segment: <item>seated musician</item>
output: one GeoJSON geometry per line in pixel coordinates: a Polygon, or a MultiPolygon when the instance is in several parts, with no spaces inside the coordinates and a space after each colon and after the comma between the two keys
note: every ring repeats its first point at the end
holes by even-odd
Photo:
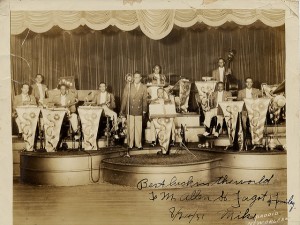
{"type": "Polygon", "coordinates": [[[164,85],[166,81],[166,79],[165,75],[162,74],[162,70],[160,65],[155,65],[152,70],[153,70],[153,73],[149,74],[148,77],[148,83],[150,83],[154,85],[160,85],[160,84],[164,85]]]}
{"type": "Polygon", "coordinates": [[[48,89],[46,85],[44,83],[43,85],[44,76],[40,74],[37,74],[35,78],[36,83],[31,86],[32,88],[32,94],[36,99],[36,103],[37,101],[38,105],[43,105],[44,103],[44,99],[48,97],[48,89]]]}
{"type": "Polygon", "coordinates": [[[107,93],[107,88],[106,83],[102,82],[99,85],[99,92],[94,96],[93,101],[94,103],[95,101],[96,105],[101,106],[105,115],[110,117],[110,120],[112,120],[115,127],[115,129],[116,131],[118,127],[117,120],[117,113],[112,110],[115,109],[116,105],[115,104],[115,99],[113,94],[108,92],[107,93]]]}
{"type": "Polygon", "coordinates": [[[36,105],[36,100],[34,96],[28,94],[29,92],[29,84],[25,83],[22,85],[21,91],[23,92],[21,94],[14,97],[13,104],[13,117],[15,117],[15,119],[18,129],[18,137],[21,138],[22,136],[22,132],[20,119],[18,117],[16,110],[17,107],[27,105],[36,105]]]}
{"type": "MultiPolygon", "coordinates": [[[[157,98],[153,100],[152,100],[150,104],[159,104],[163,105],[166,104],[170,104],[172,103],[170,99],[167,99],[164,95],[164,89],[162,88],[158,88],[157,91],[157,98]]],[[[151,146],[156,146],[156,137],[157,139],[156,131],[153,120],[151,120],[150,130],[151,134],[151,146]]],[[[172,146],[174,146],[175,140],[175,124],[173,120],[171,135],[171,139],[170,144],[172,146]]]]}
{"type": "Polygon", "coordinates": [[[231,70],[230,68],[226,68],[225,65],[225,60],[223,58],[219,58],[218,61],[218,68],[212,71],[212,78],[217,81],[219,82],[220,81],[225,83],[227,81],[227,77],[231,74],[231,70]]]}
{"type": "MultiPolygon", "coordinates": [[[[243,101],[245,98],[250,99],[256,99],[263,96],[260,90],[252,87],[253,85],[253,79],[250,77],[245,78],[246,88],[239,91],[238,94],[237,100],[239,101],[243,101]]],[[[243,127],[246,128],[250,126],[248,125],[247,127],[248,114],[246,108],[246,106],[244,105],[242,113],[242,119],[243,127]]]]}
{"type": "Polygon", "coordinates": [[[205,127],[205,131],[203,134],[204,136],[208,136],[213,133],[213,134],[217,138],[222,130],[223,123],[223,119],[224,119],[222,111],[220,107],[218,107],[220,102],[227,101],[229,96],[230,98],[231,96],[231,92],[224,91],[224,83],[222,82],[218,82],[217,85],[217,91],[213,92],[211,96],[210,103],[211,101],[211,108],[207,111],[205,113],[205,118],[204,123],[205,127]],[[215,130],[214,132],[212,131],[215,130]]]}
{"type": "Polygon", "coordinates": [[[72,129],[74,134],[78,133],[78,117],[76,113],[76,109],[75,104],[77,103],[74,95],[69,93],[68,94],[68,89],[67,85],[63,84],[62,84],[59,86],[60,94],[53,96],[53,98],[49,101],[52,102],[57,107],[63,107],[67,109],[67,117],[71,124],[72,129]]]}

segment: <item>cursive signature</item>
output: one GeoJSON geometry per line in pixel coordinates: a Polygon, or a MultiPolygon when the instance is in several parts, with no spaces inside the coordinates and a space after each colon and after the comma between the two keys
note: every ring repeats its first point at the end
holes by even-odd
{"type": "Polygon", "coordinates": [[[171,207],[170,209],[169,207],[170,216],[173,222],[176,219],[181,220],[185,220],[185,219],[189,221],[190,224],[193,220],[197,221],[204,218],[204,214],[198,213],[198,207],[195,211],[191,212],[185,212],[182,207],[178,209],[175,207],[171,207]]]}

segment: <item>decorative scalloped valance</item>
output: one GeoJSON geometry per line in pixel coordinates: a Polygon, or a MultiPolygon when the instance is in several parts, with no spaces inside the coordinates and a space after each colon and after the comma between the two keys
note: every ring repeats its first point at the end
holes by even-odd
{"type": "Polygon", "coordinates": [[[277,9],[264,10],[232,9],[218,9],[214,10],[208,9],[188,9],[180,10],[169,9],[165,10],[124,10],[102,11],[11,11],[11,34],[16,35],[21,33],[28,28],[37,33],[42,33],[48,31],[54,26],[58,26],[65,30],[73,30],[81,25],[85,25],[94,30],[101,30],[110,26],[115,26],[122,30],[127,31],[133,30],[139,26],[145,35],[152,39],[158,40],[163,38],[169,34],[173,28],[174,24],[180,27],[188,27],[193,26],[196,22],[204,23],[210,26],[216,27],[221,25],[228,21],[234,22],[240,25],[248,25],[253,23],[258,20],[269,26],[274,27],[283,25],[285,21],[285,11],[277,9]]]}

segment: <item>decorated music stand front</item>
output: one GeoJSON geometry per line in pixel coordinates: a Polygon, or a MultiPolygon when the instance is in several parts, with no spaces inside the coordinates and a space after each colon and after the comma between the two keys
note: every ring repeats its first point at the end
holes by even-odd
{"type": "Polygon", "coordinates": [[[245,101],[223,101],[225,102],[220,102],[219,105],[221,108],[223,112],[227,127],[230,142],[231,146],[235,140],[235,136],[237,121],[239,113],[241,113],[243,108],[244,102],[245,101]]]}
{"type": "Polygon", "coordinates": [[[249,99],[244,98],[244,100],[248,113],[251,131],[252,143],[254,145],[261,145],[262,143],[264,133],[264,129],[266,118],[267,111],[270,103],[271,99],[267,98],[249,99]]]}
{"type": "Polygon", "coordinates": [[[42,109],[42,113],[44,126],[45,138],[45,148],[47,152],[54,152],[56,149],[59,141],[61,128],[64,117],[66,112],[66,108],[54,108],[50,109],[42,109]]]}
{"type": "Polygon", "coordinates": [[[17,113],[19,118],[25,144],[25,147],[26,151],[33,151],[34,149],[34,143],[36,130],[37,124],[39,118],[40,110],[41,109],[36,106],[21,106],[16,108],[17,113]]]}
{"type": "Polygon", "coordinates": [[[171,134],[173,122],[175,117],[176,117],[176,112],[175,105],[173,104],[163,104],[165,105],[159,104],[150,104],[149,106],[149,110],[150,118],[153,119],[154,125],[162,151],[163,155],[167,153],[170,141],[171,134]]]}
{"type": "Polygon", "coordinates": [[[80,106],[78,109],[79,115],[81,120],[83,136],[84,136],[83,147],[86,150],[97,150],[97,136],[100,118],[103,110],[103,108],[98,106],[80,106]]]}

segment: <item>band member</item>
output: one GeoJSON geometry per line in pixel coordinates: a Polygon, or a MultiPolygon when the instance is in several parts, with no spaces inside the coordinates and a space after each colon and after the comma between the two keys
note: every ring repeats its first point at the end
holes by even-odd
{"type": "Polygon", "coordinates": [[[73,128],[73,133],[77,133],[78,131],[78,117],[76,113],[76,106],[75,108],[76,100],[74,96],[74,95],[67,93],[68,88],[65,84],[61,84],[59,88],[60,92],[60,94],[59,95],[55,95],[51,101],[51,102],[55,104],[55,106],[68,108],[67,109],[67,116],[71,124],[72,130],[73,128]]]}
{"type": "Polygon", "coordinates": [[[43,105],[44,101],[44,99],[48,97],[48,89],[46,85],[44,83],[43,85],[44,77],[44,76],[40,74],[37,74],[35,78],[36,83],[31,86],[32,88],[32,95],[36,98],[36,102],[40,105],[43,105]]]}
{"type": "MultiPolygon", "coordinates": [[[[239,101],[243,101],[245,98],[254,99],[258,98],[262,96],[262,94],[260,90],[252,87],[253,85],[253,79],[249,77],[245,78],[246,88],[239,91],[238,94],[237,100],[239,101]]],[[[249,125],[247,126],[248,113],[247,112],[245,105],[244,105],[242,113],[242,119],[243,127],[245,128],[249,127],[249,125]]]]}
{"type": "MultiPolygon", "coordinates": [[[[171,100],[166,98],[165,99],[164,93],[164,89],[162,88],[158,88],[157,91],[157,98],[153,100],[152,100],[150,104],[158,104],[162,105],[167,104],[171,104],[171,100]]],[[[153,120],[152,119],[150,124],[151,140],[151,146],[153,146],[153,148],[156,144],[156,140],[157,134],[156,136],[156,131],[153,120]]],[[[173,120],[171,135],[171,140],[170,145],[173,146],[174,146],[175,138],[175,124],[173,120]]]]}
{"type": "Polygon", "coordinates": [[[161,66],[159,65],[155,65],[152,70],[153,70],[153,73],[149,74],[148,77],[148,82],[152,84],[158,84],[156,85],[163,84],[164,86],[166,79],[165,75],[161,74],[162,72],[161,66]]]}
{"type": "Polygon", "coordinates": [[[211,131],[215,137],[218,137],[222,129],[221,129],[223,125],[223,121],[224,117],[223,118],[223,113],[220,107],[218,107],[220,102],[227,101],[228,97],[232,97],[231,93],[232,92],[224,91],[224,83],[222,82],[218,82],[217,85],[217,91],[213,92],[211,96],[210,103],[210,110],[206,111],[205,114],[205,118],[204,123],[206,132],[202,135],[207,136],[211,134],[211,131]]]}
{"type": "Polygon", "coordinates": [[[115,109],[116,105],[115,104],[115,99],[113,94],[108,92],[107,93],[107,88],[106,83],[102,82],[99,85],[99,92],[94,96],[93,100],[97,105],[102,107],[105,115],[110,117],[111,120],[115,122],[114,123],[115,129],[117,129],[117,113],[112,110],[115,109]]]}
{"type": "Polygon", "coordinates": [[[262,96],[262,94],[260,90],[252,87],[253,86],[253,82],[252,78],[248,77],[245,79],[246,87],[246,88],[242,90],[239,91],[238,94],[237,100],[240,101],[241,101],[245,98],[251,98],[255,99],[262,96]]]}
{"type": "Polygon", "coordinates": [[[25,83],[22,86],[21,90],[22,92],[21,94],[14,97],[13,104],[13,118],[14,116],[18,127],[18,137],[21,138],[22,136],[22,132],[20,119],[18,117],[16,110],[17,107],[27,105],[36,105],[36,100],[34,96],[28,94],[29,92],[29,84],[25,83]]]}
{"type": "Polygon", "coordinates": [[[229,68],[225,68],[225,60],[223,58],[219,58],[218,61],[218,68],[212,71],[212,78],[217,81],[225,82],[227,81],[227,77],[231,74],[231,69],[229,68]]]}
{"type": "Polygon", "coordinates": [[[133,83],[128,82],[124,89],[122,99],[120,114],[122,115],[127,114],[128,128],[126,129],[130,130],[127,133],[129,137],[127,138],[129,149],[133,148],[134,143],[135,141],[135,145],[138,149],[142,149],[142,144],[141,140],[142,136],[142,119],[147,111],[147,89],[145,85],[141,83],[142,76],[139,72],[135,72],[134,75],[133,83]]]}

